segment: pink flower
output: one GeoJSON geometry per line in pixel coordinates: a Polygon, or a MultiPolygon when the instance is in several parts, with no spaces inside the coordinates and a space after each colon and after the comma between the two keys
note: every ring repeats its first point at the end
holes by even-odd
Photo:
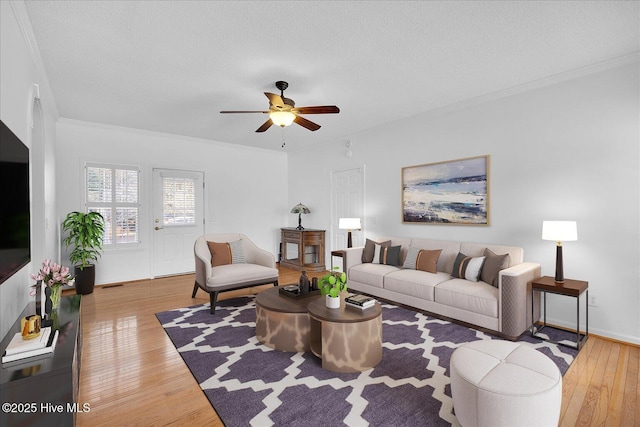
{"type": "Polygon", "coordinates": [[[69,285],[74,286],[73,279],[69,273],[69,268],[55,263],[50,260],[45,260],[38,274],[31,274],[31,278],[36,281],[41,281],[45,286],[64,285],[69,285]]]}

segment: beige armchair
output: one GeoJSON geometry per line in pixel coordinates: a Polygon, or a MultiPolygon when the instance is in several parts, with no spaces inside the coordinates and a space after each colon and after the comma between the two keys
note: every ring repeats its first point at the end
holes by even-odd
{"type": "Polygon", "coordinates": [[[244,235],[239,233],[226,233],[222,234],[211,234],[200,236],[196,241],[194,247],[196,278],[192,294],[194,299],[199,287],[209,294],[211,306],[210,311],[214,315],[218,293],[225,291],[271,283],[278,287],[278,272],[273,254],[256,246],[253,242],[244,235]],[[245,262],[234,262],[222,265],[212,266],[212,256],[207,242],[228,243],[234,242],[231,246],[235,251],[234,257],[238,256],[243,257],[245,262]]]}

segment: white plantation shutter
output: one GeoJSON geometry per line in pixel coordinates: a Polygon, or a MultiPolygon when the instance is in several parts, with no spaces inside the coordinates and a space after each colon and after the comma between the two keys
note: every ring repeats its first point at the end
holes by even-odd
{"type": "Polygon", "coordinates": [[[139,181],[140,171],[138,167],[100,164],[87,164],[85,168],[86,172],[86,205],[87,211],[95,211],[101,213],[105,220],[105,231],[103,245],[116,247],[123,244],[127,245],[139,243],[139,181]]]}
{"type": "Polygon", "coordinates": [[[87,202],[91,203],[95,202],[100,203],[108,203],[112,201],[112,187],[113,183],[112,176],[112,169],[96,167],[87,167],[87,202]]]}

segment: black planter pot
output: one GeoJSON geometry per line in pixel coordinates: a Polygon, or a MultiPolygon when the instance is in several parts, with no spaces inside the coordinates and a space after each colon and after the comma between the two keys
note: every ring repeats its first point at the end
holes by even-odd
{"type": "Polygon", "coordinates": [[[94,289],[95,281],[95,265],[89,265],[83,268],[82,270],[79,266],[75,266],[75,286],[77,294],[85,295],[93,293],[94,289]]]}

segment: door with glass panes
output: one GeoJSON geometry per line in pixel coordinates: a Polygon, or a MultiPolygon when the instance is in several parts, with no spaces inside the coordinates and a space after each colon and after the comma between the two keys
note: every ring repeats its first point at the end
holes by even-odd
{"type": "Polygon", "coordinates": [[[195,240],[204,233],[204,193],[202,172],[161,169],[154,169],[152,178],[153,206],[152,228],[151,232],[153,243],[152,265],[154,277],[194,272],[194,254],[193,249],[195,240]]]}

